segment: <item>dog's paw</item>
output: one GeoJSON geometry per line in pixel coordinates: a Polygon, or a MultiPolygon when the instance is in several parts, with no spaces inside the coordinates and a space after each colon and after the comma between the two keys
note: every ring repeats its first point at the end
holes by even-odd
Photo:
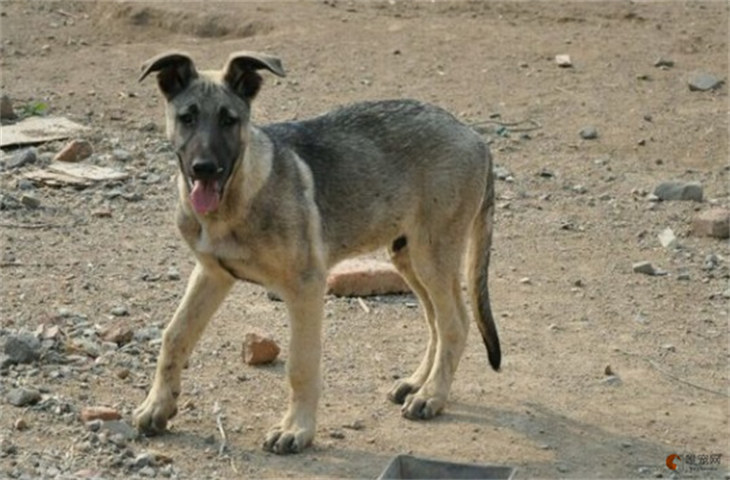
{"type": "Polygon", "coordinates": [[[416,394],[407,396],[401,408],[402,415],[406,418],[412,420],[427,420],[435,417],[442,411],[445,405],[445,399],[435,396],[429,396],[416,394]]]}
{"type": "Polygon", "coordinates": [[[395,384],[388,393],[387,396],[390,401],[397,404],[404,404],[408,395],[416,393],[419,389],[419,387],[412,384],[412,383],[402,380],[398,381],[395,384]]]}
{"type": "Polygon", "coordinates": [[[135,411],[133,415],[134,423],[137,429],[142,433],[149,435],[155,435],[164,432],[166,428],[168,420],[175,416],[177,412],[177,408],[175,399],[171,393],[161,393],[153,388],[145,400],[135,411]]]}
{"type": "Polygon", "coordinates": [[[299,428],[295,426],[288,428],[284,428],[280,424],[269,431],[263,444],[263,449],[273,453],[282,455],[300,453],[311,444],[314,436],[314,429],[299,428]]]}

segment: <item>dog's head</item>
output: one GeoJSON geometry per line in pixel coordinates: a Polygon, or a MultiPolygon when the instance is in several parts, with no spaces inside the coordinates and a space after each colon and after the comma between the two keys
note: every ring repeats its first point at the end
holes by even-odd
{"type": "Polygon", "coordinates": [[[160,55],[147,61],[142,67],[141,81],[151,73],[156,71],[158,85],[167,102],[167,135],[178,157],[182,174],[190,191],[189,196],[192,207],[198,214],[208,214],[216,211],[234,167],[246,148],[252,101],[260,89],[262,78],[257,71],[264,69],[283,77],[285,73],[279,60],[267,55],[250,52],[240,52],[232,54],[221,71],[197,71],[191,58],[186,54],[174,52],[160,55]]]}

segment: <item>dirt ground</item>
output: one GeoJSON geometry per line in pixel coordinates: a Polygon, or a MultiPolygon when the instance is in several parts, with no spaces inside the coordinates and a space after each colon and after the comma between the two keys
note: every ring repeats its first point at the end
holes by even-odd
{"type": "Polygon", "coordinates": [[[0,478],[134,478],[149,476],[195,479],[295,477],[376,478],[395,454],[406,453],[449,460],[516,466],[519,478],[673,478],[665,457],[680,454],[681,478],[728,478],[730,451],[728,431],[728,243],[691,235],[691,217],[713,206],[728,206],[728,85],[704,92],[689,90],[687,81],[700,71],[728,80],[728,4],[724,2],[348,2],[344,1],[235,3],[27,2],[1,1],[2,89],[21,111],[43,101],[51,115],[62,115],[88,126],[94,153],[86,162],[129,172],[130,178],[81,190],[29,184],[22,176],[46,164],[65,142],[39,144],[36,165],[9,168],[16,151],[6,149],[0,158],[1,337],[56,324],[66,348],[33,364],[8,367],[0,375],[0,478]],[[496,163],[510,174],[497,185],[496,229],[490,286],[503,344],[503,371],[493,373],[474,327],[444,414],[431,422],[409,422],[385,396],[393,381],[414,371],[425,347],[426,327],[410,296],[367,298],[368,313],[354,299],[326,299],[324,388],[315,443],[305,454],[283,457],[261,451],[263,436],[285,409],[288,326],[283,305],[269,300],[261,287],[238,284],[200,342],[184,374],[181,410],[165,436],[118,444],[84,427],[77,412],[86,405],[117,407],[127,422],[145,394],[154,366],[160,331],[176,306],[194,263],[173,225],[175,160],[164,139],[163,106],[154,81],[136,83],[141,62],[170,48],[190,52],[202,68],[218,68],[233,50],[263,51],[280,57],[289,75],[283,79],[267,78],[253,112],[258,123],[303,118],[357,100],[409,97],[436,103],[481,129],[491,143],[496,163]],[[271,333],[282,346],[281,360],[269,367],[248,367],[240,361],[240,338],[253,327],[271,333]],[[675,179],[702,183],[705,201],[651,202],[650,194],[659,182],[675,179]],[[119,320],[150,337],[139,336],[125,349],[100,342],[98,332],[119,320]],[[39,389],[43,399],[33,407],[14,407],[4,399],[18,385],[39,389]],[[650,261],[669,275],[649,276],[631,271],[633,262],[650,261]],[[676,233],[681,249],[663,249],[656,236],[667,227],[676,233]],[[144,452],[163,455],[146,467],[132,461],[144,452]],[[599,137],[587,141],[578,134],[586,126],[595,126],[599,137]],[[570,54],[572,68],[557,67],[556,54],[570,54]],[[17,201],[26,194],[41,201],[36,209],[17,201]],[[690,471],[704,459],[720,459],[702,471],[690,471]],[[68,349],[77,338],[85,338],[87,348],[68,349]],[[228,438],[222,453],[218,418],[228,438]],[[674,61],[672,67],[654,67],[658,58],[674,61]]]}

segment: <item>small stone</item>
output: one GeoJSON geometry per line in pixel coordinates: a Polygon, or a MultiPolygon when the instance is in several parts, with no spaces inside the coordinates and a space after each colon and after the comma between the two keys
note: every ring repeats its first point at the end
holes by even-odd
{"type": "Polygon", "coordinates": [[[280,347],[270,338],[261,334],[253,332],[245,333],[243,344],[242,356],[245,363],[249,365],[257,365],[271,363],[276,359],[280,351],[280,347]]]}
{"type": "Polygon", "coordinates": [[[702,269],[705,270],[710,271],[715,269],[720,264],[720,260],[718,256],[714,253],[710,253],[705,257],[702,269]]]}
{"type": "Polygon", "coordinates": [[[17,115],[14,110],[11,99],[7,95],[3,94],[0,98],[0,120],[13,120],[17,119],[17,115]]]}
{"type": "Polygon", "coordinates": [[[570,470],[568,466],[564,464],[558,464],[556,467],[558,471],[562,473],[566,473],[570,470]]]}
{"type": "Polygon", "coordinates": [[[621,443],[621,447],[625,449],[628,449],[633,447],[633,443],[629,441],[622,441],[621,443]]]}
{"type": "Polygon", "coordinates": [[[37,162],[37,150],[34,148],[27,148],[17,152],[7,161],[6,166],[9,169],[14,169],[22,167],[29,164],[33,164],[37,162]]]}
{"type": "Polygon", "coordinates": [[[692,221],[692,231],[694,235],[701,236],[707,236],[720,239],[725,239],[730,237],[730,209],[722,208],[713,208],[696,214],[692,221]]]}
{"type": "Polygon", "coordinates": [[[530,278],[528,277],[524,277],[519,280],[519,283],[524,284],[530,284],[532,283],[530,278]]]}
{"type": "Polygon", "coordinates": [[[690,79],[688,84],[690,91],[704,91],[713,90],[719,88],[724,82],[723,80],[719,79],[713,75],[705,73],[699,73],[694,76],[690,79]]]}
{"type": "Polygon", "coordinates": [[[128,378],[130,376],[131,372],[128,368],[123,368],[119,370],[116,373],[117,378],[124,380],[128,378]]]}
{"type": "Polygon", "coordinates": [[[11,389],[7,394],[6,399],[12,406],[21,407],[34,404],[41,400],[41,393],[35,389],[24,387],[11,389]]]}
{"type": "Polygon", "coordinates": [[[13,364],[27,364],[36,360],[40,357],[41,349],[41,343],[35,336],[29,333],[19,333],[21,334],[10,335],[6,338],[4,346],[4,352],[13,364]]]}
{"type": "Polygon", "coordinates": [[[633,264],[632,268],[635,273],[640,273],[652,276],[655,275],[656,271],[654,267],[650,262],[646,261],[641,261],[643,262],[638,262],[633,264]]]}
{"type": "Polygon", "coordinates": [[[121,415],[118,410],[109,407],[99,406],[93,406],[91,407],[82,407],[80,414],[80,418],[84,423],[95,420],[101,420],[105,421],[121,419],[121,415]]]}
{"type": "Polygon", "coordinates": [[[672,229],[670,228],[665,228],[658,236],[660,243],[664,248],[673,249],[678,248],[679,244],[677,239],[672,229]]]}
{"type": "Polygon", "coordinates": [[[329,434],[330,437],[336,439],[344,439],[345,437],[345,433],[340,430],[331,430],[329,434]]]}
{"type": "Polygon", "coordinates": [[[662,350],[664,350],[668,352],[676,352],[676,347],[672,344],[665,344],[661,346],[662,350]]]}
{"type": "Polygon", "coordinates": [[[8,438],[4,436],[0,436],[0,453],[2,456],[13,455],[17,454],[17,448],[8,438]]]}
{"type": "Polygon", "coordinates": [[[35,209],[41,206],[41,202],[39,199],[34,196],[26,194],[25,194],[23,195],[22,195],[20,200],[22,204],[31,209],[35,209]]]}
{"type": "Polygon", "coordinates": [[[410,289],[405,281],[390,263],[368,259],[355,259],[344,261],[333,268],[327,279],[327,292],[338,296],[359,297],[403,293],[409,293],[410,289]]]}
{"type": "Polygon", "coordinates": [[[111,314],[114,316],[119,317],[126,316],[130,313],[129,312],[126,306],[117,306],[113,308],[112,307],[111,314]]]}
{"type": "Polygon", "coordinates": [[[156,475],[156,471],[153,467],[147,466],[149,467],[144,467],[138,471],[140,476],[154,478],[156,475]]]}
{"type": "Polygon", "coordinates": [[[674,67],[675,63],[673,60],[662,58],[664,57],[660,57],[653,63],[654,67],[661,68],[669,68],[674,67]]]}
{"type": "Polygon", "coordinates": [[[23,431],[28,430],[29,426],[27,422],[23,417],[16,419],[13,426],[15,430],[19,431],[23,431]]]}
{"type": "Polygon", "coordinates": [[[170,267],[167,272],[166,275],[167,279],[171,281],[175,281],[180,280],[181,277],[178,269],[174,267],[170,267]]]}
{"type": "Polygon", "coordinates": [[[118,435],[129,441],[133,440],[138,437],[138,432],[131,426],[123,420],[111,420],[109,421],[104,421],[100,426],[100,430],[107,432],[110,436],[118,435]]]}
{"type": "Polygon", "coordinates": [[[135,457],[131,463],[131,467],[137,469],[145,467],[155,465],[155,460],[153,455],[147,452],[144,452],[139,454],[135,457]]]}
{"type": "Polygon", "coordinates": [[[614,375],[614,373],[610,365],[606,365],[605,370],[604,368],[604,373],[606,376],[610,376],[614,375]]]}
{"type": "Polygon", "coordinates": [[[579,134],[581,138],[587,140],[596,139],[598,136],[598,132],[595,126],[587,126],[585,127],[584,127],[580,130],[579,134]]]}
{"type": "Polygon", "coordinates": [[[691,278],[690,274],[687,268],[680,268],[679,270],[678,268],[677,279],[679,281],[689,281],[691,278]]]}
{"type": "Polygon", "coordinates": [[[494,173],[497,179],[500,180],[506,180],[507,178],[512,177],[512,175],[510,171],[504,167],[503,167],[499,165],[495,165],[494,168],[494,173]]]}
{"type": "Polygon", "coordinates": [[[555,61],[558,66],[562,68],[568,68],[573,66],[571,58],[568,54],[559,54],[555,56],[555,61]]]}
{"type": "Polygon", "coordinates": [[[364,423],[360,420],[355,420],[354,422],[347,424],[342,425],[343,428],[349,429],[357,431],[363,430],[365,428],[364,423]]]}
{"type": "Polygon", "coordinates": [[[134,335],[134,331],[123,322],[118,322],[100,331],[100,335],[103,340],[108,342],[112,342],[120,346],[125,345],[131,341],[134,335]]]}
{"type": "Polygon", "coordinates": [[[620,385],[621,381],[619,377],[615,375],[609,375],[611,376],[607,376],[603,379],[602,379],[600,383],[607,385],[620,385]]]}
{"type": "Polygon", "coordinates": [[[70,142],[59,152],[54,156],[53,160],[55,161],[71,163],[78,162],[87,158],[93,153],[93,148],[90,142],[83,140],[75,139],[70,142]]]}
{"type": "Polygon", "coordinates": [[[91,213],[92,216],[98,218],[108,218],[112,217],[112,212],[110,209],[106,208],[102,208],[94,210],[91,213]]]}
{"type": "Polygon", "coordinates": [[[660,200],[667,201],[677,200],[682,201],[692,200],[693,201],[702,202],[703,198],[703,188],[701,184],[697,182],[667,181],[669,182],[662,182],[655,188],[654,193],[660,200]]]}
{"type": "Polygon", "coordinates": [[[112,152],[112,156],[115,160],[126,163],[133,159],[131,153],[125,150],[121,149],[114,149],[112,152]]]}
{"type": "Polygon", "coordinates": [[[159,339],[161,336],[161,331],[159,327],[153,325],[139,329],[134,332],[134,341],[141,343],[145,343],[150,341],[159,339]]]}

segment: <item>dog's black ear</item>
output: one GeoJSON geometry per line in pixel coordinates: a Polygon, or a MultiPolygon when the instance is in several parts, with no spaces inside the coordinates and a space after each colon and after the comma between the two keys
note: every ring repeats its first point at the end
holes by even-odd
{"type": "Polygon", "coordinates": [[[243,51],[231,54],[223,71],[223,80],[234,92],[245,100],[249,102],[255,97],[259,90],[262,82],[262,78],[257,72],[257,70],[266,69],[278,76],[282,77],[286,76],[285,72],[279,59],[275,57],[260,53],[243,51]]]}
{"type": "Polygon", "coordinates": [[[192,60],[187,54],[176,52],[168,52],[152,58],[145,62],[142,66],[142,72],[139,78],[140,82],[146,78],[151,72],[157,72],[157,79],[159,88],[168,101],[185,89],[198,75],[192,60]]]}

